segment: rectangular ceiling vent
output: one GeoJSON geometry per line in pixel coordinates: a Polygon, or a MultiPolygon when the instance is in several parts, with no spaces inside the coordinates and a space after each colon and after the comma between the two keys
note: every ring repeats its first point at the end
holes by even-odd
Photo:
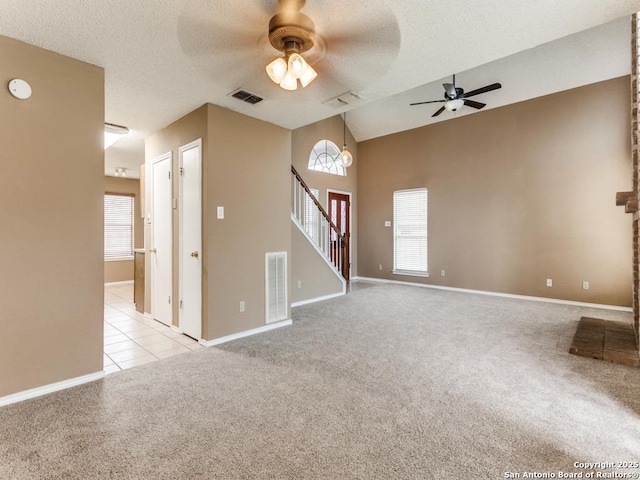
{"type": "Polygon", "coordinates": [[[242,89],[238,89],[228,94],[233,97],[243,101],[250,104],[256,104],[262,101],[264,99],[260,97],[247,91],[242,89]]]}
{"type": "Polygon", "coordinates": [[[321,103],[324,105],[337,108],[348,106],[352,106],[362,102],[364,98],[356,93],[350,92],[345,93],[321,103]]]}

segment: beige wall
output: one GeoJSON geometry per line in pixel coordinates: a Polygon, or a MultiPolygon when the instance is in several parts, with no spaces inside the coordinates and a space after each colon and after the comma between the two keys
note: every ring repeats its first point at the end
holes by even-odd
{"type": "MultiPolygon", "coordinates": [[[[134,196],[134,248],[144,248],[144,221],[141,217],[140,194],[140,181],[136,179],[104,176],[104,189],[105,193],[125,194],[134,196]]],[[[134,277],[133,260],[127,260],[125,261],[108,261],[104,262],[104,282],[107,283],[125,281],[132,281],[134,277]]]]}
{"type": "MultiPolygon", "coordinates": [[[[213,339],[259,327],[265,326],[265,252],[286,251],[291,258],[290,194],[291,134],[288,130],[212,105],[205,105],[147,139],[145,146],[147,161],[172,150],[176,169],[178,147],[198,138],[203,138],[203,339],[213,339]],[[216,214],[217,205],[225,207],[225,219],[218,220],[216,214]],[[245,302],[245,312],[239,312],[240,300],[245,302]]],[[[177,210],[174,210],[174,247],[178,247],[177,210]]],[[[174,298],[177,298],[177,261],[174,261],[174,298]]],[[[178,318],[174,307],[174,325],[178,318]]],[[[177,181],[175,176],[174,192],[177,192],[177,181]]]]}
{"type": "Polygon", "coordinates": [[[292,163],[300,175],[311,189],[319,189],[319,200],[323,207],[327,209],[327,190],[351,193],[351,272],[354,277],[357,273],[357,253],[356,249],[358,242],[357,214],[358,204],[357,187],[358,165],[358,147],[347,127],[347,145],[354,158],[352,166],[347,169],[347,176],[343,177],[308,169],[309,157],[313,147],[318,141],[326,139],[330,140],[342,150],[343,140],[343,122],[340,114],[325,120],[297,129],[292,132],[291,148],[292,152],[292,163]]]}
{"type": "Polygon", "coordinates": [[[2,174],[0,178],[0,246],[0,266],[0,396],[6,395],[92,373],[102,371],[103,311],[103,186],[104,71],[100,68],[1,36],[0,55],[3,64],[0,73],[0,134],[2,174]],[[33,97],[21,101],[12,97],[5,86],[13,78],[21,78],[32,84],[33,97]]]}
{"type": "Polygon", "coordinates": [[[207,250],[208,284],[205,291],[209,300],[208,311],[207,339],[213,339],[265,325],[265,253],[284,251],[288,254],[289,271],[288,278],[291,279],[291,242],[290,197],[291,134],[289,130],[212,105],[207,105],[208,121],[208,144],[207,148],[205,222],[203,228],[207,250]],[[225,206],[225,220],[216,220],[216,206],[225,206]],[[246,312],[239,313],[239,301],[246,301],[246,312]]]}
{"type": "Polygon", "coordinates": [[[631,221],[621,208],[615,206],[615,193],[631,188],[631,163],[629,128],[629,77],[616,79],[359,143],[360,164],[358,180],[359,212],[358,273],[363,276],[516,294],[627,306],[631,305],[632,264],[631,221]],[[393,229],[384,227],[384,220],[392,220],[392,195],[394,190],[427,186],[429,194],[429,279],[393,275],[393,229]],[[590,282],[590,290],[582,290],[582,281],[590,282]],[[553,287],[546,287],[546,278],[553,278],[553,287]]]}
{"type": "Polygon", "coordinates": [[[291,303],[299,302],[331,295],[343,293],[343,283],[319,253],[314,248],[310,242],[296,226],[292,224],[291,230],[292,234],[292,266],[291,303]]]}
{"type": "Polygon", "coordinates": [[[134,275],[134,264],[133,260],[120,260],[116,261],[104,261],[104,283],[113,283],[118,282],[133,281],[134,275]]]}

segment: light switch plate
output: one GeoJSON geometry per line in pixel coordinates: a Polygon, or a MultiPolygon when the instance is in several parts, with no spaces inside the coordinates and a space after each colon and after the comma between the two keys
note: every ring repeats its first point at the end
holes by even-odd
{"type": "Polygon", "coordinates": [[[224,219],[224,207],[222,206],[218,206],[217,209],[217,219],[224,219]]]}

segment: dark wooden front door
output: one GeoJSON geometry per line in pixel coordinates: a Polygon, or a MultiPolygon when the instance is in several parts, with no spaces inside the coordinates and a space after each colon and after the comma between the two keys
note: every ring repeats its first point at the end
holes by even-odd
{"type": "MultiPolygon", "coordinates": [[[[344,263],[342,272],[346,280],[349,280],[350,266],[349,246],[350,242],[350,195],[333,192],[328,192],[329,215],[333,223],[339,228],[341,233],[345,235],[345,242],[344,263]]],[[[337,256],[342,254],[340,248],[338,236],[333,231],[331,234],[331,241],[332,257],[337,256]]]]}

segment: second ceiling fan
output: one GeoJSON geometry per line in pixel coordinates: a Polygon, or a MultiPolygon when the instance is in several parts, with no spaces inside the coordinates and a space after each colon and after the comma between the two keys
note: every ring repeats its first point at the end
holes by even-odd
{"type": "Polygon", "coordinates": [[[467,99],[470,97],[498,89],[502,87],[501,83],[496,83],[470,91],[465,93],[462,88],[456,87],[455,82],[455,74],[453,74],[453,83],[444,83],[443,86],[445,90],[444,99],[438,100],[411,103],[410,106],[432,103],[446,103],[431,116],[435,117],[441,114],[445,109],[453,112],[457,111],[465,105],[477,109],[481,109],[487,104],[467,99]]]}

